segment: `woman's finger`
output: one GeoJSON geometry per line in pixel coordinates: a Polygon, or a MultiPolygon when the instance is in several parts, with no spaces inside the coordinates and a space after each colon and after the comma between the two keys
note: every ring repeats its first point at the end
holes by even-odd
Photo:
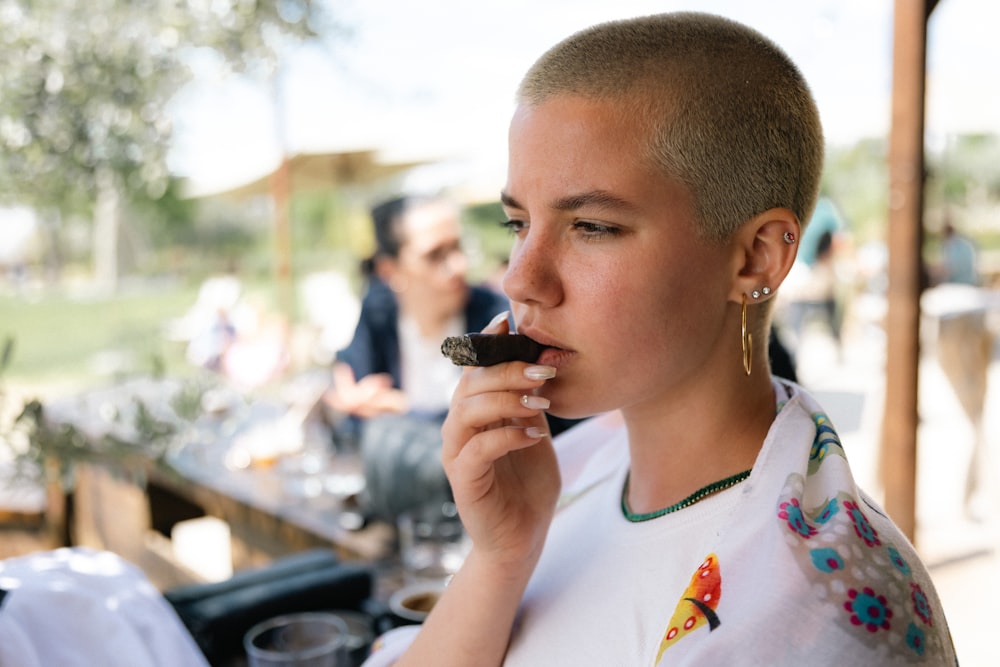
{"type": "Polygon", "coordinates": [[[523,393],[506,391],[472,395],[454,403],[442,428],[443,441],[443,456],[454,457],[469,439],[481,432],[502,427],[515,422],[543,428],[547,425],[543,412],[550,405],[548,400],[527,392],[523,393]],[[528,423],[533,418],[540,418],[537,423],[528,423]]]}
{"type": "Polygon", "coordinates": [[[469,367],[464,370],[453,397],[460,399],[464,396],[499,391],[529,391],[541,387],[546,381],[555,377],[557,371],[554,367],[515,361],[487,367],[469,367]]]}
{"type": "Polygon", "coordinates": [[[473,501],[483,496],[491,487],[494,481],[495,465],[498,460],[509,454],[535,445],[548,436],[547,430],[542,426],[536,425],[527,426],[513,425],[482,431],[469,439],[454,457],[444,458],[443,462],[450,479],[463,480],[464,484],[454,490],[457,494],[466,495],[466,501],[473,501]]]}

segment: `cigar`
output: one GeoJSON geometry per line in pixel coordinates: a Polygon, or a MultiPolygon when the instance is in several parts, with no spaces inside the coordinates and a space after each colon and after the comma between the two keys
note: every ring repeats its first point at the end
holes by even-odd
{"type": "Polygon", "coordinates": [[[446,338],[441,347],[442,354],[451,359],[456,366],[489,366],[504,362],[514,361],[535,362],[546,347],[523,334],[493,334],[472,333],[446,338]]]}

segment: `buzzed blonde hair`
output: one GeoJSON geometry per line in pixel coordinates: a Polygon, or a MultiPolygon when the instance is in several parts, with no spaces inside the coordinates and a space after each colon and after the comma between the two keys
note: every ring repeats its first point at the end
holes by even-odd
{"type": "Polygon", "coordinates": [[[779,47],[755,30],[734,21],[705,13],[679,12],[601,23],[572,35],[543,54],[525,75],[517,91],[517,104],[533,106],[563,94],[619,103],[621,112],[649,126],[648,160],[692,189],[704,236],[719,240],[728,239],[745,221],[773,207],[788,208],[806,225],[815,206],[822,169],[824,143],[818,111],[806,81],[794,63],[779,47]]]}

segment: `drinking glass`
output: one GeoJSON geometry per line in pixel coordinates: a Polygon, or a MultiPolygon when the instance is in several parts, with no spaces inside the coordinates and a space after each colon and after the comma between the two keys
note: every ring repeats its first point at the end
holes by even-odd
{"type": "Polygon", "coordinates": [[[334,614],[326,612],[305,612],[278,616],[264,621],[251,628],[244,637],[244,645],[247,655],[249,667],[350,667],[348,648],[349,630],[344,621],[334,614]]]}

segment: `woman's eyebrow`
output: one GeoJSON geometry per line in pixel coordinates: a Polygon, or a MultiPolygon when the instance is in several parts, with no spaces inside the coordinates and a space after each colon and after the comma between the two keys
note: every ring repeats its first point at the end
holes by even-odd
{"type": "Polygon", "coordinates": [[[500,196],[500,201],[502,205],[509,208],[513,208],[520,209],[522,208],[518,202],[508,193],[505,191],[501,191],[500,196]]]}
{"type": "MultiPolygon", "coordinates": [[[[550,207],[556,210],[565,211],[570,211],[589,206],[607,209],[634,210],[636,206],[628,201],[604,190],[594,190],[586,192],[567,196],[555,200],[550,207]]],[[[510,208],[524,209],[511,195],[506,192],[501,192],[500,199],[502,204],[510,208]]]]}
{"type": "Polygon", "coordinates": [[[595,190],[577,194],[556,199],[551,205],[555,210],[569,211],[587,207],[594,207],[606,209],[630,210],[635,209],[634,205],[622,198],[604,190],[595,190]]]}

